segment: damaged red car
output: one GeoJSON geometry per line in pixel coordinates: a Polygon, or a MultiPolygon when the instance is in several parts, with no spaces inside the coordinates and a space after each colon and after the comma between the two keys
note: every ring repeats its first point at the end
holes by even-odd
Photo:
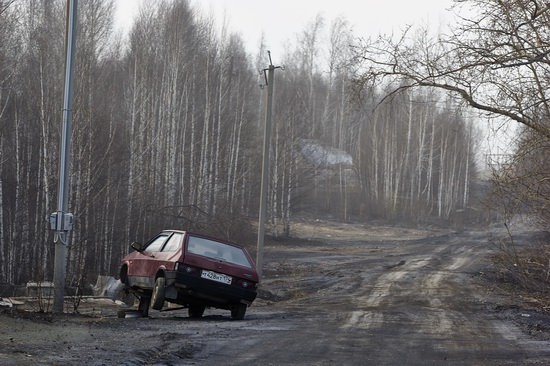
{"type": "Polygon", "coordinates": [[[232,319],[241,320],[256,297],[259,278],[252,259],[244,247],[226,241],[195,233],[175,230],[167,230],[160,233],[144,245],[132,243],[131,247],[135,250],[123,258],[120,269],[120,280],[125,286],[126,291],[133,293],[139,298],[138,312],[147,317],[149,309],[162,310],[166,302],[180,305],[188,309],[189,317],[201,318],[206,307],[210,307],[230,310],[232,319]]]}

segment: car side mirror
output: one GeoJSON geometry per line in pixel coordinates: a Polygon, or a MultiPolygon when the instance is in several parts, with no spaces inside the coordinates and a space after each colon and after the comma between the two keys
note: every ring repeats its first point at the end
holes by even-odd
{"type": "Polygon", "coordinates": [[[136,242],[132,242],[131,244],[131,248],[132,248],[137,251],[140,252],[142,251],[142,245],[140,243],[136,242]]]}

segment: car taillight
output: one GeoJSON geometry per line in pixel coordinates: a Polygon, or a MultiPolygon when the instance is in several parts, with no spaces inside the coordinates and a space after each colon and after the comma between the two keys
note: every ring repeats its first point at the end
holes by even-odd
{"type": "Polygon", "coordinates": [[[252,281],[241,279],[240,279],[235,283],[239,286],[248,289],[252,289],[256,288],[257,285],[258,284],[252,281]]]}
{"type": "Polygon", "coordinates": [[[185,272],[183,273],[198,275],[199,272],[197,268],[192,266],[187,265],[178,262],[176,266],[176,270],[180,272],[185,272]]]}

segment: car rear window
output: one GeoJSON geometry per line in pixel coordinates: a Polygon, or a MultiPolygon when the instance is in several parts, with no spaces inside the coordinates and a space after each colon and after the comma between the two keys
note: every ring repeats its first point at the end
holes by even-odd
{"type": "Polygon", "coordinates": [[[250,268],[252,268],[252,266],[242,249],[237,247],[220,242],[204,238],[192,236],[189,236],[188,240],[187,249],[189,253],[195,254],[222,261],[250,268]]]}

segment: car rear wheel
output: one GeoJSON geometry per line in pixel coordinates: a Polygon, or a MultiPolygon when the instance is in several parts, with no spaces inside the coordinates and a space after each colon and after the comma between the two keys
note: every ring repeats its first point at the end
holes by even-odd
{"type": "Polygon", "coordinates": [[[201,318],[203,315],[205,310],[205,306],[199,305],[190,305],[188,309],[188,314],[190,318],[201,318]]]}
{"type": "Polygon", "coordinates": [[[160,310],[163,308],[165,300],[165,278],[163,277],[158,277],[155,283],[155,285],[152,296],[152,302],[151,307],[156,310],[160,310]]]}
{"type": "Polygon", "coordinates": [[[244,304],[236,304],[231,310],[231,317],[236,320],[241,320],[244,318],[247,308],[248,307],[244,304]]]}

